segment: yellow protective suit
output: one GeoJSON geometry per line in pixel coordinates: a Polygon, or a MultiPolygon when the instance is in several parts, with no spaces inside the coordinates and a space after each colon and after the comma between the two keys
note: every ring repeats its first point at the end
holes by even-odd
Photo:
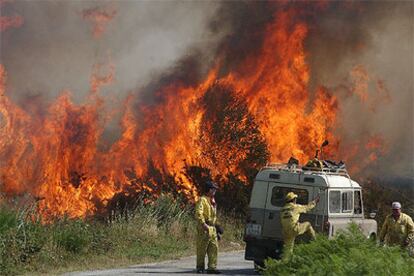
{"type": "Polygon", "coordinates": [[[406,214],[401,213],[399,218],[396,221],[392,215],[388,215],[385,220],[381,230],[379,238],[381,242],[385,242],[385,245],[391,246],[398,245],[403,247],[407,246],[409,242],[414,242],[414,224],[412,218],[406,214]]]}
{"type": "Polygon", "coordinates": [[[310,234],[313,239],[315,239],[315,232],[313,228],[309,222],[299,223],[299,218],[301,213],[305,213],[311,210],[316,206],[316,202],[313,201],[307,205],[303,205],[292,203],[288,203],[282,208],[281,213],[281,219],[282,231],[284,243],[283,255],[283,259],[287,259],[292,255],[295,239],[299,235],[301,235],[307,232],[310,234]]]}
{"type": "Polygon", "coordinates": [[[195,209],[197,224],[197,240],[196,244],[197,252],[197,259],[196,263],[197,269],[205,269],[205,257],[207,252],[208,260],[208,270],[215,270],[217,267],[218,243],[216,230],[215,225],[217,222],[217,214],[216,209],[211,203],[210,198],[206,196],[202,196],[196,204],[195,209]],[[205,223],[209,225],[208,232],[201,226],[205,223]]]}

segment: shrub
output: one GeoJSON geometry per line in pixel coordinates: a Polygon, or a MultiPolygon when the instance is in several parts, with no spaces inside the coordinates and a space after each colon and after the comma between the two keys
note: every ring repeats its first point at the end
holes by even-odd
{"type": "Polygon", "coordinates": [[[188,205],[184,205],[183,201],[178,198],[174,198],[170,195],[166,194],[162,194],[151,206],[160,224],[170,224],[174,222],[183,220],[187,219],[190,215],[190,210],[188,205]]]}
{"type": "Polygon", "coordinates": [[[378,247],[375,242],[365,238],[355,225],[348,228],[349,231],[341,233],[334,239],[329,240],[324,236],[318,236],[316,241],[306,244],[299,244],[295,247],[293,257],[287,261],[266,259],[266,267],[264,271],[264,275],[410,275],[414,269],[414,259],[408,256],[407,252],[397,247],[378,247]]]}
{"type": "Polygon", "coordinates": [[[15,210],[2,206],[0,209],[0,274],[10,274],[17,273],[22,264],[27,264],[43,247],[46,241],[47,233],[38,220],[35,219],[32,215],[32,208],[15,210]]]}
{"type": "Polygon", "coordinates": [[[6,209],[5,207],[1,207],[0,210],[0,236],[2,236],[10,229],[16,228],[18,224],[18,216],[17,212],[13,211],[10,209],[6,209]]]}
{"type": "Polygon", "coordinates": [[[64,248],[66,251],[74,253],[80,253],[87,250],[88,245],[91,243],[93,237],[88,225],[86,222],[79,220],[69,221],[71,220],[64,220],[57,223],[54,232],[54,240],[58,246],[64,248]]]}

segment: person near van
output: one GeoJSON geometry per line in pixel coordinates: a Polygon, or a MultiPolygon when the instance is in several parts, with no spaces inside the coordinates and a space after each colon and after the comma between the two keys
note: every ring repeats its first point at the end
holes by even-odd
{"type": "Polygon", "coordinates": [[[401,212],[401,204],[398,202],[392,202],[392,214],[388,215],[385,220],[381,230],[379,238],[381,243],[383,243],[388,246],[400,246],[404,248],[408,246],[410,242],[413,243],[414,241],[414,224],[412,218],[408,215],[401,212]]]}
{"type": "Polygon", "coordinates": [[[216,228],[217,222],[217,206],[214,197],[218,187],[214,182],[207,181],[205,188],[205,194],[197,201],[195,208],[195,215],[197,222],[197,229],[196,252],[197,253],[196,260],[196,267],[197,273],[204,273],[205,265],[205,257],[207,253],[208,263],[207,274],[220,274],[221,272],[217,270],[218,240],[216,228]]]}
{"type": "Polygon", "coordinates": [[[307,205],[301,205],[296,203],[298,195],[290,191],[285,198],[285,204],[281,211],[281,220],[283,239],[284,246],[283,251],[283,259],[289,259],[293,251],[294,243],[297,236],[307,233],[311,236],[312,239],[315,239],[315,232],[313,228],[309,222],[299,223],[299,218],[301,213],[305,213],[309,211],[314,208],[319,201],[319,195],[315,200],[311,202],[307,205]]]}

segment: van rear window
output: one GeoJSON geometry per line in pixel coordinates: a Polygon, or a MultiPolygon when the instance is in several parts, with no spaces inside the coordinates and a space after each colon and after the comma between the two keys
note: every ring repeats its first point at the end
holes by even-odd
{"type": "Polygon", "coordinates": [[[299,204],[308,204],[308,191],[305,189],[301,189],[286,187],[279,187],[275,186],[272,190],[271,204],[274,206],[279,207],[283,207],[285,204],[285,198],[287,193],[292,192],[293,192],[298,195],[297,202],[299,204]]]}

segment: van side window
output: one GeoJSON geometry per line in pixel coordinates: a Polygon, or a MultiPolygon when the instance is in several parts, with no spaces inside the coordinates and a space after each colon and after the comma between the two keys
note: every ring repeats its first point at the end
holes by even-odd
{"type": "Polygon", "coordinates": [[[293,192],[298,195],[297,202],[299,204],[305,205],[308,204],[308,191],[305,189],[299,189],[287,187],[279,187],[275,186],[272,190],[271,204],[277,207],[283,207],[285,204],[285,198],[287,193],[292,192],[293,192]]]}
{"type": "Polygon", "coordinates": [[[341,209],[340,204],[341,195],[340,191],[330,191],[329,194],[329,212],[334,213],[340,213],[341,209]]]}
{"type": "Polygon", "coordinates": [[[347,192],[342,192],[342,212],[345,213],[351,213],[353,208],[353,200],[352,196],[353,192],[351,191],[345,191],[347,192]]]}
{"type": "Polygon", "coordinates": [[[354,191],[354,213],[357,214],[362,214],[362,207],[361,192],[359,191],[354,191]]]}

